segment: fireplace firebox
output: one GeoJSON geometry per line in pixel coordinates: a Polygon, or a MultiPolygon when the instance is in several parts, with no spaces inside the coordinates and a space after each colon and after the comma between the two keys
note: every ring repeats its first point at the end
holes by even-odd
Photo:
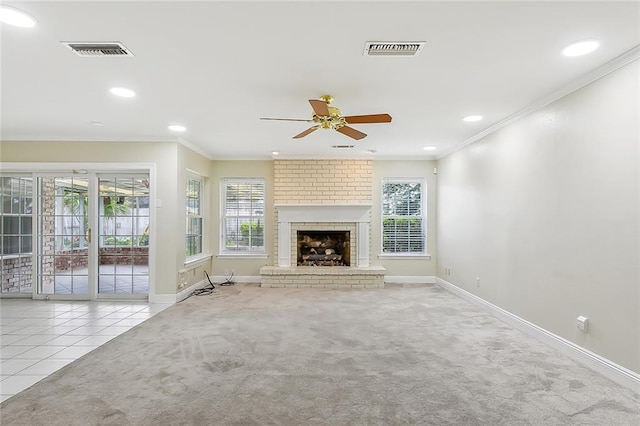
{"type": "Polygon", "coordinates": [[[350,266],[350,231],[311,231],[299,230],[297,233],[297,266],[350,266]]]}

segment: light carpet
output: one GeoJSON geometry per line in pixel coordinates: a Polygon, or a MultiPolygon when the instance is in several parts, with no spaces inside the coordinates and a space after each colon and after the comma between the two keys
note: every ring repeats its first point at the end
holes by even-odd
{"type": "Polygon", "coordinates": [[[263,289],[254,284],[218,288],[213,295],[190,298],[164,311],[0,405],[0,423],[4,425],[424,425],[640,425],[639,396],[492,317],[475,306],[433,285],[391,286],[383,289],[263,289]]]}

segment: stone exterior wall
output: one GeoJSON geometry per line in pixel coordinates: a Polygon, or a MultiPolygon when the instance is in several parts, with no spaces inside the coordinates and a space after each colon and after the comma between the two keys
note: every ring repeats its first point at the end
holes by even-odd
{"type": "MultiPolygon", "coordinates": [[[[55,205],[56,201],[55,182],[54,178],[40,178],[40,195],[41,211],[50,213],[46,215],[39,217],[41,235],[39,239],[40,245],[39,252],[44,255],[54,254],[55,250],[55,222],[56,218],[53,214],[56,210],[55,205]]],[[[55,263],[51,256],[47,256],[42,259],[39,272],[41,276],[43,288],[47,288],[53,286],[54,280],[55,263]]]]}
{"type": "Polygon", "coordinates": [[[2,282],[0,287],[3,293],[26,293],[31,292],[33,280],[32,279],[33,264],[31,255],[24,256],[6,257],[2,259],[1,265],[2,271],[1,270],[2,282]]]}
{"type": "Polygon", "coordinates": [[[142,247],[103,247],[99,249],[99,262],[101,265],[108,264],[117,264],[148,265],[148,255],[149,251],[148,247],[144,246],[142,247]]]}
{"type": "Polygon", "coordinates": [[[54,258],[55,272],[64,271],[75,268],[88,267],[88,248],[82,248],[80,249],[68,249],[56,251],[54,252],[55,256],[54,258]]]}

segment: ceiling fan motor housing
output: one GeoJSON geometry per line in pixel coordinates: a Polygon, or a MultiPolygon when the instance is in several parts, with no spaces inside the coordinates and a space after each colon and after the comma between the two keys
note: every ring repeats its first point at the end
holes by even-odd
{"type": "Polygon", "coordinates": [[[324,129],[331,129],[335,130],[346,125],[346,120],[342,117],[341,112],[338,108],[332,106],[328,106],[329,116],[322,116],[315,114],[313,116],[313,121],[319,124],[320,127],[324,129]]]}

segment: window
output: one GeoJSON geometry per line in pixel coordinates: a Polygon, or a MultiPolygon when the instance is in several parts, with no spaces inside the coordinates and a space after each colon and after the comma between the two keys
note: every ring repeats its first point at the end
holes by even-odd
{"type": "Polygon", "coordinates": [[[32,178],[8,177],[4,177],[0,179],[0,188],[2,220],[1,227],[1,248],[0,255],[11,255],[30,254],[32,250],[32,178]]]}
{"type": "Polygon", "coordinates": [[[265,185],[263,179],[223,179],[222,222],[222,253],[264,253],[264,211],[265,185]]]}
{"type": "Polygon", "coordinates": [[[202,253],[203,228],[202,209],[202,197],[203,181],[199,178],[188,177],[186,181],[186,256],[191,257],[202,253]]]}
{"type": "Polygon", "coordinates": [[[33,184],[32,178],[20,177],[1,177],[0,183],[0,293],[32,293],[32,273],[33,269],[32,242],[33,184]]]}
{"type": "Polygon", "coordinates": [[[425,253],[426,240],[425,223],[426,225],[424,202],[425,183],[423,179],[384,179],[382,185],[382,254],[414,254],[421,255],[425,253]]]}

